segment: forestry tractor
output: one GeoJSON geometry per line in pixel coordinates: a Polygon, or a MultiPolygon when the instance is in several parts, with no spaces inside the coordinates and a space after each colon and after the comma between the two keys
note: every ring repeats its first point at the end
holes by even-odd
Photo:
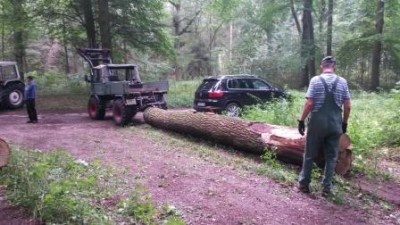
{"type": "Polygon", "coordinates": [[[10,109],[16,109],[22,107],[24,103],[24,90],[25,86],[23,81],[19,73],[18,68],[16,62],[8,61],[0,61],[0,105],[10,109]]]}
{"type": "Polygon", "coordinates": [[[105,118],[106,109],[111,109],[113,119],[116,125],[121,126],[125,126],[129,124],[137,112],[143,111],[149,107],[156,107],[166,109],[167,105],[164,95],[168,92],[168,81],[142,82],[139,73],[138,66],[133,64],[113,64],[111,60],[109,49],[94,49],[87,48],[83,49],[77,49],[78,54],[83,57],[90,67],[90,73],[85,75],[85,80],[90,83],[90,97],[88,103],[88,113],[90,117],[95,120],[101,120],[105,118]]]}

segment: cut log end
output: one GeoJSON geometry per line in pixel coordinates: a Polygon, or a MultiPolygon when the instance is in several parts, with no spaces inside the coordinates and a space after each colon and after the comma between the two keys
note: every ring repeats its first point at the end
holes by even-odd
{"type": "Polygon", "coordinates": [[[10,154],[10,150],[9,146],[4,140],[0,139],[0,168],[6,166],[8,162],[10,154]]]}

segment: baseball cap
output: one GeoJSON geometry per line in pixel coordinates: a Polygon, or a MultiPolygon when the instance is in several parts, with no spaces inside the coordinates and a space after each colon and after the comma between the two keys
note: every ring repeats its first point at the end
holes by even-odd
{"type": "Polygon", "coordinates": [[[334,57],[332,56],[328,56],[324,57],[321,61],[321,64],[328,63],[332,63],[336,64],[336,61],[334,57]]]}

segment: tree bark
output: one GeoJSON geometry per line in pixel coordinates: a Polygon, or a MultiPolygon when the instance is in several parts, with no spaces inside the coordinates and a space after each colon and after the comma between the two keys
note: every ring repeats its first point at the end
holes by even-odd
{"type": "Polygon", "coordinates": [[[312,77],[316,75],[315,64],[315,51],[314,36],[314,32],[312,16],[312,0],[304,0],[304,5],[302,21],[303,25],[302,34],[301,50],[302,72],[302,80],[301,87],[307,87],[309,82],[312,77]]]}
{"type": "Polygon", "coordinates": [[[302,31],[299,20],[297,16],[297,13],[295,9],[294,0],[290,0],[290,7],[293,19],[294,19],[298,33],[301,38],[302,32],[302,31]]]}
{"type": "Polygon", "coordinates": [[[112,41],[110,30],[109,5],[108,0],[98,0],[99,15],[98,22],[100,30],[100,32],[101,44],[102,48],[106,48],[112,50],[112,41]]]}
{"type": "Polygon", "coordinates": [[[92,2],[91,0],[80,0],[80,3],[83,10],[84,16],[84,26],[86,31],[88,44],[88,48],[95,48],[97,47],[96,34],[94,19],[93,15],[92,2]]]}
{"type": "Polygon", "coordinates": [[[384,22],[384,0],[377,0],[376,22],[376,38],[374,44],[372,59],[371,83],[370,88],[371,91],[377,91],[380,84],[379,80],[380,78],[380,67],[381,61],[382,41],[382,37],[384,22]]]}
{"type": "MultiPolygon", "coordinates": [[[[262,154],[267,150],[274,151],[280,160],[301,165],[303,157],[305,142],[305,137],[298,134],[297,129],[288,127],[274,125],[263,123],[246,121],[241,119],[212,114],[189,111],[168,111],[157,108],[148,108],[144,113],[144,120],[152,126],[160,128],[204,138],[217,142],[231,146],[238,149],[257,154],[262,154]]],[[[341,175],[348,173],[351,168],[352,159],[350,147],[350,140],[347,135],[342,135],[340,142],[340,150],[338,163],[336,168],[336,172],[341,175]]],[[[316,159],[317,165],[323,165],[323,156],[319,155],[316,159]]]]}
{"type": "Polygon", "coordinates": [[[24,79],[24,75],[26,71],[26,64],[24,63],[24,59],[26,55],[26,45],[25,41],[26,37],[25,27],[26,13],[23,6],[24,2],[25,1],[19,0],[15,0],[17,1],[12,1],[13,6],[14,22],[13,20],[14,31],[13,35],[14,47],[14,53],[15,61],[16,61],[19,68],[20,74],[23,79],[24,79]]]}
{"type": "Polygon", "coordinates": [[[333,0],[329,0],[328,7],[328,16],[327,14],[328,19],[327,26],[327,49],[326,54],[328,55],[332,55],[332,42],[333,24],[333,0]]]}
{"type": "Polygon", "coordinates": [[[0,139],[0,168],[6,166],[8,162],[10,153],[10,149],[8,145],[4,140],[0,139]]]}

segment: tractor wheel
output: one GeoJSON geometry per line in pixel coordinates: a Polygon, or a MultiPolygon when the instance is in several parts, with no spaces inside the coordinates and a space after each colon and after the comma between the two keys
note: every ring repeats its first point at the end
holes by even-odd
{"type": "Polygon", "coordinates": [[[133,107],[127,106],[124,103],[122,99],[118,99],[114,101],[113,108],[113,119],[116,125],[119,126],[123,127],[127,125],[131,122],[133,117],[136,113],[136,111],[133,107]]]}
{"type": "Polygon", "coordinates": [[[16,109],[22,107],[24,103],[24,86],[21,82],[20,84],[12,84],[6,87],[4,91],[5,91],[5,95],[3,96],[3,100],[5,104],[6,107],[10,109],[16,109]]]}
{"type": "Polygon", "coordinates": [[[95,97],[96,96],[91,96],[88,103],[88,113],[91,119],[97,120],[101,120],[104,119],[105,115],[105,111],[106,105],[105,101],[95,97]]]}

